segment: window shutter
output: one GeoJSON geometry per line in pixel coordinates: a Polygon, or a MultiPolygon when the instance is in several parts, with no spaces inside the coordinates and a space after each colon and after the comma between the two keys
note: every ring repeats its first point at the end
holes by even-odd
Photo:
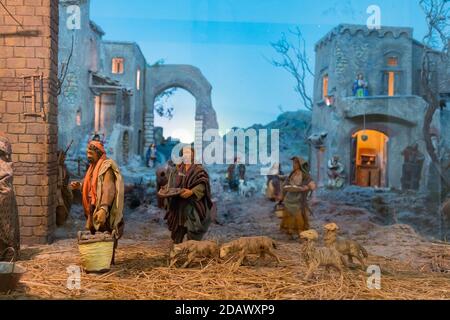
{"type": "Polygon", "coordinates": [[[394,81],[395,81],[394,90],[394,95],[404,94],[403,89],[402,91],[401,76],[399,72],[395,72],[394,81]]]}
{"type": "Polygon", "coordinates": [[[381,94],[384,95],[388,95],[389,77],[389,73],[387,72],[383,72],[382,77],[382,90],[381,94]]]}

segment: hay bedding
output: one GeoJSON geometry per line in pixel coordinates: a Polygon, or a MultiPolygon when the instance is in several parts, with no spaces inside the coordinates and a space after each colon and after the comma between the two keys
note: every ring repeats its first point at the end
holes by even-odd
{"type": "Polygon", "coordinates": [[[342,280],[336,271],[327,272],[321,267],[309,282],[303,280],[307,268],[299,256],[300,244],[292,242],[280,242],[278,252],[283,262],[278,266],[270,257],[258,264],[255,258],[250,258],[247,264],[237,269],[231,264],[225,264],[212,261],[202,267],[195,265],[189,269],[171,269],[167,268],[169,241],[149,242],[140,242],[125,240],[120,243],[116,258],[117,264],[108,273],[100,275],[82,273],[80,290],[71,291],[66,288],[67,276],[66,268],[70,265],[80,265],[79,257],[75,241],[69,241],[59,246],[46,246],[35,256],[20,262],[27,270],[17,291],[0,297],[4,299],[192,299],[450,299],[450,274],[441,272],[429,272],[438,265],[439,257],[448,258],[442,254],[448,247],[433,246],[428,254],[433,257],[428,266],[423,266],[421,271],[407,263],[376,256],[370,256],[368,263],[380,265],[382,270],[381,290],[369,290],[366,286],[366,273],[360,270],[351,270],[345,274],[342,280]]]}
{"type": "MultiPolygon", "coordinates": [[[[380,264],[382,271],[381,290],[368,290],[366,284],[367,274],[359,269],[346,272],[343,281],[336,271],[327,272],[322,267],[317,271],[310,282],[303,281],[307,268],[300,257],[300,245],[295,242],[286,242],[278,230],[278,219],[262,212],[271,212],[273,205],[260,200],[246,215],[241,217],[240,202],[231,207],[225,203],[223,207],[232,208],[230,220],[223,226],[212,225],[206,237],[225,241],[245,235],[272,234],[278,241],[278,254],[283,262],[279,266],[269,257],[258,266],[256,259],[252,259],[244,266],[234,269],[232,264],[225,264],[214,261],[202,266],[196,265],[189,269],[168,269],[169,235],[164,225],[142,223],[151,219],[153,211],[134,219],[132,214],[128,220],[128,229],[134,238],[120,240],[116,258],[117,265],[104,275],[82,274],[80,290],[71,291],[66,288],[68,274],[65,269],[71,265],[80,265],[80,258],[75,240],[61,240],[52,245],[24,249],[21,263],[27,270],[17,291],[0,297],[0,299],[191,299],[383,299],[450,299],[450,249],[448,245],[417,241],[410,233],[392,239],[386,236],[396,231],[389,228],[382,228],[379,235],[363,233],[362,242],[370,253],[378,253],[369,257],[368,264],[380,264]],[[405,252],[403,260],[385,258],[380,255],[388,255],[399,258],[401,252],[405,252]],[[143,239],[152,239],[152,241],[140,241],[143,239]],[[399,239],[408,240],[404,244],[399,239]]],[[[319,213],[312,222],[319,230],[323,222],[319,213]]],[[[355,225],[347,225],[346,229],[355,231],[355,225]]]]}
{"type": "MultiPolygon", "coordinates": [[[[0,299],[214,299],[227,299],[450,299],[450,249],[448,245],[417,241],[410,233],[392,239],[386,236],[396,231],[389,228],[382,228],[379,235],[362,232],[362,243],[370,252],[379,254],[369,256],[368,264],[380,264],[382,272],[381,290],[368,290],[366,284],[367,274],[359,269],[346,272],[343,281],[336,271],[327,272],[321,267],[309,282],[303,280],[306,273],[306,266],[300,258],[300,245],[295,242],[287,242],[278,231],[278,219],[268,214],[273,208],[273,204],[260,200],[243,214],[241,202],[233,204],[226,201],[221,207],[230,209],[230,218],[223,226],[212,225],[205,238],[226,241],[242,236],[269,234],[278,240],[278,254],[283,262],[279,266],[269,257],[258,266],[256,259],[252,257],[247,264],[237,269],[231,264],[225,264],[212,261],[201,268],[198,264],[189,269],[171,269],[167,268],[170,243],[167,228],[157,223],[150,224],[144,223],[158,215],[151,210],[138,215],[134,213],[128,217],[128,234],[133,234],[133,239],[120,239],[116,257],[117,265],[104,275],[82,274],[80,290],[71,291],[66,288],[67,276],[66,268],[71,265],[81,265],[76,240],[61,240],[51,245],[24,249],[21,263],[27,270],[17,291],[0,297],[0,299]],[[399,258],[399,252],[406,252],[404,261],[380,257],[387,254],[399,258]],[[408,240],[402,246],[398,239],[408,240]]],[[[313,221],[314,227],[320,228],[329,211],[325,210],[323,217],[318,211],[313,221]]],[[[355,226],[362,225],[359,221],[353,225],[347,225],[345,230],[356,230],[355,226]]]]}

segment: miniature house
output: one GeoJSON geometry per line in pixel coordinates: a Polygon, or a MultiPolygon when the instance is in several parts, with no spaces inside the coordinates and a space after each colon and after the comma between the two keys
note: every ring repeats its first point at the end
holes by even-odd
{"type": "MultiPolygon", "coordinates": [[[[347,183],[364,187],[390,187],[401,188],[404,159],[403,151],[410,146],[417,144],[419,152],[426,154],[422,130],[424,117],[427,104],[421,96],[420,75],[423,46],[412,38],[413,32],[412,28],[384,27],[380,30],[369,30],[366,26],[348,25],[339,25],[322,38],[315,46],[316,55],[314,93],[314,104],[312,120],[312,133],[328,132],[328,137],[320,148],[311,147],[312,176],[323,186],[327,178],[326,163],[332,156],[337,155],[345,167],[347,183]]],[[[449,123],[441,121],[447,111],[437,111],[432,127],[439,137],[441,145],[447,143],[444,133],[449,123]]],[[[424,163],[418,166],[414,175],[422,179],[421,188],[428,184],[429,160],[427,156],[424,163]]],[[[442,92],[443,96],[449,89],[448,84],[442,92]]]]}

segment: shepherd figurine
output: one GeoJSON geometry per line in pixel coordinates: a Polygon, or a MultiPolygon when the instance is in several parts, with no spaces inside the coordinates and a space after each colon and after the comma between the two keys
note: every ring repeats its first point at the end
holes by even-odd
{"type": "MultiPolygon", "coordinates": [[[[83,182],[72,182],[71,187],[82,191],[82,200],[84,211],[86,218],[86,229],[91,231],[92,234],[108,231],[111,234],[114,229],[116,236],[114,243],[114,252],[118,243],[118,239],[122,236],[124,228],[123,210],[124,204],[124,184],[122,176],[118,166],[113,160],[107,158],[103,143],[96,141],[92,141],[88,144],[87,153],[87,157],[90,164],[85,176],[83,182]]],[[[114,264],[114,255],[113,253],[112,264],[114,264]]]]}

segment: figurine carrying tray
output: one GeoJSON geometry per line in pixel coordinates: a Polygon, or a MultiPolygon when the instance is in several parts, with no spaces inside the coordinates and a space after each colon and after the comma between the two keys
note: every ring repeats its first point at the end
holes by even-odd
{"type": "Polygon", "coordinates": [[[168,198],[178,196],[181,194],[183,189],[181,188],[172,188],[164,189],[164,188],[159,190],[157,195],[162,198],[168,198]]]}
{"type": "Polygon", "coordinates": [[[301,189],[304,187],[301,187],[293,185],[287,185],[283,187],[283,190],[286,192],[303,192],[305,191],[301,189]]]}

